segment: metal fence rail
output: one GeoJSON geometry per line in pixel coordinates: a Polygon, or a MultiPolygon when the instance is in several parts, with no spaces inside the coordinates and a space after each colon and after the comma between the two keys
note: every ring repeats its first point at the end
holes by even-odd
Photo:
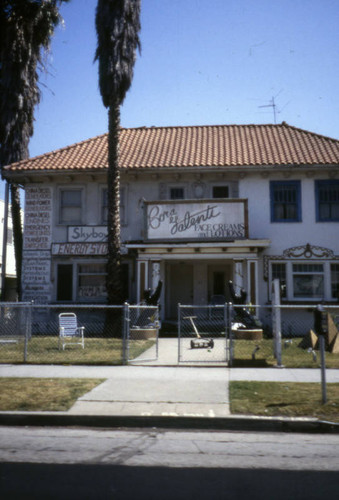
{"type": "Polygon", "coordinates": [[[139,305],[129,305],[126,308],[125,320],[126,358],[128,362],[133,362],[153,361],[158,359],[159,345],[159,330],[160,326],[159,315],[159,310],[158,306],[139,305]]]}
{"type": "Polygon", "coordinates": [[[123,341],[121,333],[123,322],[122,314],[123,306],[77,305],[39,305],[17,303],[15,309],[20,311],[21,317],[25,316],[26,334],[22,337],[26,340],[15,345],[1,346],[0,355],[0,362],[20,363],[24,362],[42,364],[48,363],[55,364],[121,364],[123,360],[123,341]],[[78,325],[85,327],[85,350],[76,345],[69,345],[63,350],[59,348],[59,314],[63,312],[72,312],[76,314],[78,325]]]}
{"type": "Polygon", "coordinates": [[[141,360],[156,359],[158,352],[159,314],[157,306],[147,306],[143,305],[133,306],[126,303],[122,306],[90,305],[40,305],[29,303],[0,303],[0,363],[64,364],[119,365],[135,359],[141,360]],[[59,313],[70,312],[75,313],[78,326],[84,327],[84,349],[77,344],[66,344],[65,349],[60,348],[59,335],[59,313]],[[154,353],[149,354],[149,349],[154,345],[154,353]]]}
{"type": "MultiPolygon", "coordinates": [[[[320,366],[319,342],[314,327],[314,312],[317,306],[293,305],[279,305],[281,338],[280,344],[281,352],[281,365],[288,367],[304,367],[313,368],[320,366]]],[[[339,368],[339,306],[325,306],[330,327],[329,335],[325,335],[326,364],[328,368],[339,368]]]]}
{"type": "MultiPolygon", "coordinates": [[[[157,306],[133,305],[114,306],[98,305],[39,305],[28,303],[0,303],[0,363],[73,364],[122,364],[135,361],[151,361],[157,359],[159,342],[159,312],[157,306]],[[59,349],[59,313],[73,311],[77,317],[78,325],[85,327],[85,349],[78,345],[66,345],[65,350],[59,349]]],[[[256,306],[223,304],[212,306],[178,305],[178,363],[187,362],[210,365],[214,363],[223,363],[232,366],[250,366],[254,367],[277,366],[318,368],[320,364],[319,341],[314,331],[314,312],[317,305],[278,305],[256,306]],[[255,328],[238,327],[244,319],[242,308],[255,317],[255,328]]],[[[339,306],[325,306],[328,320],[328,333],[325,338],[326,354],[326,367],[339,369],[339,306]]]]}
{"type": "Polygon", "coordinates": [[[27,346],[32,334],[31,329],[32,322],[31,319],[32,312],[31,303],[13,303],[7,302],[5,303],[0,303],[0,362],[12,362],[12,360],[24,360],[27,355],[27,346]]]}
{"type": "Polygon", "coordinates": [[[269,306],[250,306],[246,305],[237,305],[232,307],[231,320],[231,366],[240,366],[261,367],[274,366],[276,362],[274,348],[274,326],[273,322],[274,314],[274,310],[269,306]]]}

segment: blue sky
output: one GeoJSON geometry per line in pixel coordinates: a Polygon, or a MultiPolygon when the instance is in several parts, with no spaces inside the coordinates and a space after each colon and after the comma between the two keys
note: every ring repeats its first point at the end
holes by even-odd
{"type": "MultiPolygon", "coordinates": [[[[292,125],[339,139],[339,45],[338,40],[339,0],[142,0],[141,35],[142,50],[137,59],[132,86],[122,107],[121,122],[124,127],[182,125],[274,123],[273,108],[260,108],[275,99],[278,123],[284,121],[292,125]]],[[[30,155],[34,156],[107,132],[107,112],[102,103],[98,88],[98,66],[93,62],[96,45],[96,36],[94,23],[97,0],[72,0],[60,10],[66,23],[64,29],[58,28],[52,42],[48,74],[41,76],[42,99],[36,111],[35,131],[30,143],[30,155]]]]}

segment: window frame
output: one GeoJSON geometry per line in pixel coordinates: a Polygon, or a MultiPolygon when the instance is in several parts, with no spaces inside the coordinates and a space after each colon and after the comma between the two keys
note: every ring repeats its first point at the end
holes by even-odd
{"type": "Polygon", "coordinates": [[[332,300],[339,300],[339,263],[337,262],[330,262],[330,291],[332,300]],[[333,279],[334,275],[336,275],[336,279],[333,279]],[[334,291],[334,285],[336,289],[335,293],[334,291]],[[337,267],[337,270],[332,268],[337,267]]]}
{"type": "Polygon", "coordinates": [[[171,185],[169,186],[168,187],[168,199],[172,201],[183,200],[187,199],[186,198],[186,186],[182,185],[171,185]],[[183,195],[182,199],[181,197],[172,197],[172,190],[182,190],[183,195]]]}
{"type": "MultiPolygon", "coordinates": [[[[334,292],[335,288],[339,290],[339,260],[299,259],[279,259],[275,258],[270,260],[269,265],[269,298],[271,301],[272,287],[274,277],[273,266],[276,265],[285,265],[286,280],[285,287],[286,293],[280,297],[282,302],[307,303],[311,302],[316,303],[320,301],[331,302],[338,301],[338,297],[335,296],[334,292]],[[323,270],[317,274],[323,275],[323,295],[314,297],[306,296],[295,296],[294,277],[299,271],[293,271],[293,265],[301,265],[323,265],[323,270]]],[[[284,282],[280,284],[284,286],[284,282]]]]}
{"type": "Polygon", "coordinates": [[[269,185],[270,189],[270,205],[271,219],[271,223],[293,223],[302,222],[301,205],[301,180],[272,180],[269,185]],[[275,189],[279,187],[286,186],[295,187],[296,199],[296,216],[293,218],[279,218],[275,216],[275,208],[277,204],[275,201],[275,189]]]}
{"type": "Polygon", "coordinates": [[[80,288],[80,276],[104,276],[104,285],[106,288],[107,265],[107,261],[99,260],[92,260],[90,261],[86,260],[84,261],[77,261],[75,264],[76,282],[75,280],[76,286],[74,291],[73,291],[77,301],[84,303],[89,302],[98,302],[102,303],[107,301],[107,289],[106,291],[106,295],[98,296],[99,297],[91,296],[83,296],[79,294],[80,288]],[[104,266],[104,272],[81,272],[81,266],[104,266]]]}
{"type": "Polygon", "coordinates": [[[230,186],[229,184],[214,184],[211,186],[212,194],[212,198],[215,199],[228,199],[232,196],[230,196],[231,191],[230,186]],[[224,189],[227,188],[227,196],[215,196],[214,191],[217,189],[224,189]]]}
{"type": "Polygon", "coordinates": [[[270,267],[271,283],[273,283],[274,279],[279,279],[280,289],[280,294],[281,300],[287,300],[287,281],[288,275],[287,262],[285,261],[272,261],[270,267]],[[282,268],[284,268],[284,272],[282,273],[274,273],[273,270],[273,266],[280,266],[282,271],[282,268]],[[282,275],[283,273],[284,275],[284,279],[282,283],[282,281],[278,274],[282,275]]]}
{"type": "MultiPolygon", "coordinates": [[[[338,192],[338,199],[337,203],[339,204],[339,180],[335,179],[319,179],[315,181],[315,192],[316,214],[316,222],[339,222],[339,215],[336,217],[325,217],[321,216],[320,203],[321,203],[320,198],[320,189],[323,187],[328,186],[332,187],[333,185],[337,186],[338,192]]],[[[332,207],[331,201],[326,202],[332,207]]]]}
{"type": "Polygon", "coordinates": [[[291,262],[291,270],[292,290],[292,294],[293,300],[297,300],[301,299],[304,300],[319,301],[324,300],[325,294],[325,269],[324,262],[303,262],[299,261],[297,262],[291,262]],[[312,278],[312,282],[316,277],[322,278],[321,279],[318,286],[321,286],[322,289],[320,294],[305,295],[297,294],[297,279],[302,280],[302,278],[309,279],[307,278],[312,278]],[[299,266],[299,269],[296,269],[296,266],[299,266]],[[316,269],[317,266],[320,269],[316,269]]]}
{"type": "MultiPolygon", "coordinates": [[[[85,259],[77,259],[72,261],[66,260],[62,261],[58,259],[55,263],[55,280],[56,284],[54,293],[55,295],[55,301],[58,303],[75,303],[73,302],[86,303],[92,302],[99,303],[106,303],[108,298],[102,297],[97,298],[93,297],[81,297],[79,294],[79,281],[80,265],[91,265],[96,264],[103,265],[107,266],[107,260],[103,259],[95,259],[91,260],[85,259]],[[59,266],[70,266],[72,269],[71,274],[72,278],[70,299],[58,299],[59,266]]],[[[105,283],[106,281],[106,273],[105,275],[105,283]]]]}
{"type": "Polygon", "coordinates": [[[79,225],[83,224],[83,216],[84,194],[84,187],[64,187],[59,187],[58,194],[59,205],[58,218],[58,224],[64,226],[75,225],[79,225]],[[71,205],[66,205],[68,206],[63,207],[62,202],[62,192],[80,192],[80,206],[77,208],[80,208],[80,215],[79,220],[64,220],[62,215],[63,209],[71,207],[71,205]]]}

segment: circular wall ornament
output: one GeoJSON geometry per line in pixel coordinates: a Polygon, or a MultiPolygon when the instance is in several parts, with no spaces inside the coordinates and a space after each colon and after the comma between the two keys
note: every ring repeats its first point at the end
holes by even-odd
{"type": "Polygon", "coordinates": [[[192,186],[194,198],[201,198],[205,197],[206,186],[205,183],[201,182],[194,182],[192,186]]]}

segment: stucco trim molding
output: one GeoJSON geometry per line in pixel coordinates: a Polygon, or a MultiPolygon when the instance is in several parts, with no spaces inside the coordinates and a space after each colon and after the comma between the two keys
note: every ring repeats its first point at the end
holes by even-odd
{"type": "Polygon", "coordinates": [[[314,246],[309,243],[305,244],[307,245],[292,247],[284,250],[282,255],[264,255],[264,279],[267,280],[269,273],[269,262],[275,260],[303,259],[322,259],[339,260],[339,255],[335,255],[333,251],[327,248],[318,246],[314,246]]]}

